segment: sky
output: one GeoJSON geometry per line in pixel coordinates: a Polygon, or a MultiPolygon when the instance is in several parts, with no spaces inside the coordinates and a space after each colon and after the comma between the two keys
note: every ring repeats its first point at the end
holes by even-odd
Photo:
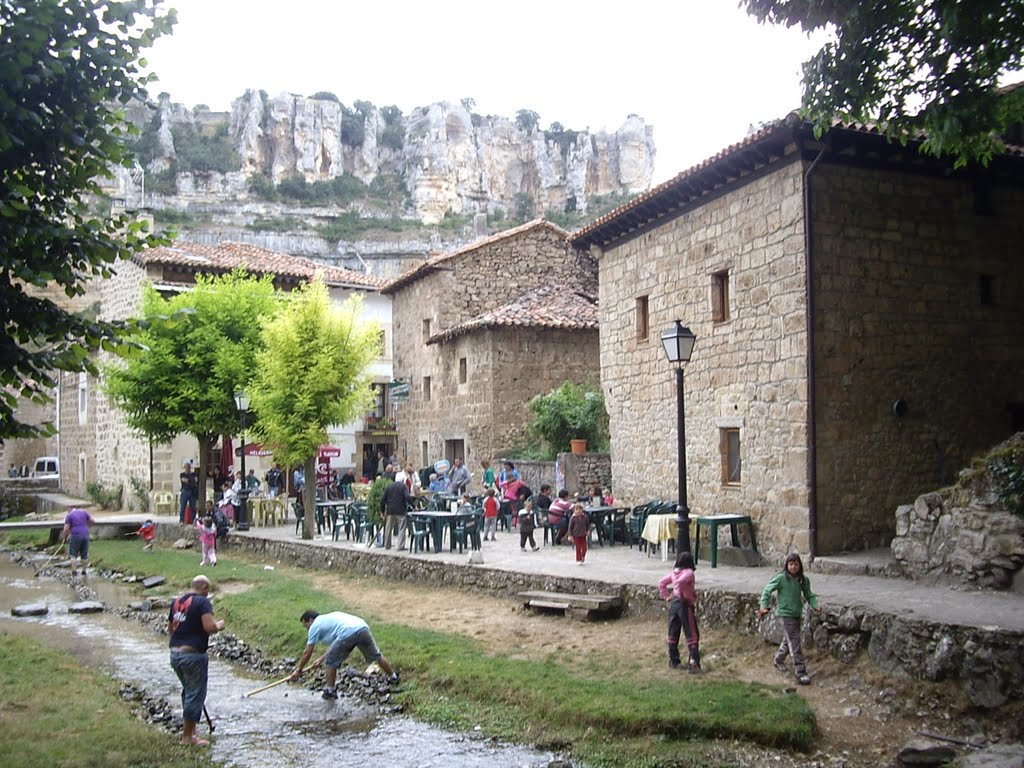
{"type": "Polygon", "coordinates": [[[538,112],[542,129],[557,121],[566,129],[615,132],[632,113],[653,126],[656,157],[654,184],[669,179],[743,138],[751,125],[779,118],[799,106],[801,66],[819,47],[824,37],[809,38],[799,30],[762,25],[737,7],[737,0],[545,0],[523,0],[505,5],[458,0],[362,2],[332,0],[164,0],[179,16],[173,35],[159,39],[144,55],[159,81],[149,86],[152,94],[167,92],[173,101],[225,110],[249,88],[306,95],[330,90],[347,106],[364,99],[380,107],[395,105],[405,114],[434,102],[474,99],[476,112],[513,118],[521,108],[538,112]]]}

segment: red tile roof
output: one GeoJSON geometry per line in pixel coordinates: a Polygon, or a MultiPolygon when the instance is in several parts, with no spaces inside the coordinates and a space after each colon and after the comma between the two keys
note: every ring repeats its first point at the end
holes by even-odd
{"type": "Polygon", "coordinates": [[[442,269],[445,262],[470,253],[492,244],[521,235],[527,232],[543,228],[550,230],[563,239],[568,239],[569,233],[546,219],[540,218],[514,228],[503,231],[475,241],[458,249],[448,252],[435,253],[406,273],[393,280],[381,291],[386,294],[392,293],[401,288],[414,282],[420,278],[442,269]]]}
{"type": "Polygon", "coordinates": [[[319,272],[326,284],[376,290],[387,284],[386,279],[343,268],[325,264],[306,258],[287,255],[249,244],[225,241],[214,245],[206,245],[177,241],[173,245],[159,247],[143,251],[135,256],[142,265],[168,266],[197,273],[220,274],[242,267],[257,275],[269,274],[298,281],[309,281],[319,272]]]}
{"type": "Polygon", "coordinates": [[[595,296],[550,285],[545,285],[531,291],[506,304],[430,337],[426,343],[435,344],[476,331],[498,328],[525,327],[576,330],[598,330],[597,300],[595,296]]]}

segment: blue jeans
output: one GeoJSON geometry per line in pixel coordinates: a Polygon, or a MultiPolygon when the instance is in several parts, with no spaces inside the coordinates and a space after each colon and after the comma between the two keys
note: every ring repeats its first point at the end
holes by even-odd
{"type": "Polygon", "coordinates": [[[179,517],[179,522],[184,523],[185,521],[185,510],[186,506],[191,507],[192,515],[192,522],[195,523],[197,498],[190,492],[183,492],[180,494],[179,517]]]}
{"type": "Polygon", "coordinates": [[[170,664],[183,686],[181,699],[183,712],[183,719],[198,723],[201,719],[207,692],[208,672],[208,657],[206,653],[184,653],[172,651],[170,655],[170,664]]]}

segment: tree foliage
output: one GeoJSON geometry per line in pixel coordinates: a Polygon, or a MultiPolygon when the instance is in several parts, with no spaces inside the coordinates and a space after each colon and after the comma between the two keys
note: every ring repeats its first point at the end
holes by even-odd
{"type": "MultiPolygon", "coordinates": [[[[290,294],[275,322],[264,327],[256,363],[256,375],[249,389],[252,410],[259,416],[253,434],[273,450],[275,460],[286,466],[303,465],[305,470],[304,505],[308,511],[314,508],[315,457],[319,446],[327,440],[327,426],[349,422],[366,410],[372,401],[368,368],[379,354],[379,327],[377,323],[361,321],[362,299],[357,293],[340,306],[332,305],[325,284],[315,280],[290,294]]],[[[312,539],[314,515],[306,514],[303,538],[312,539]]]]}
{"type": "Polygon", "coordinates": [[[529,405],[533,418],[529,426],[529,432],[541,438],[548,444],[551,455],[568,449],[572,439],[587,439],[590,450],[606,450],[609,443],[608,417],[603,396],[599,388],[589,381],[583,386],[567,380],[561,386],[547,394],[534,396],[529,405]]]}
{"type": "Polygon", "coordinates": [[[125,412],[128,425],[157,442],[169,442],[180,434],[194,435],[198,442],[201,477],[205,477],[207,453],[221,434],[236,434],[241,427],[233,393],[245,387],[254,373],[256,354],[261,345],[260,325],[274,316],[278,302],[271,276],[257,279],[240,270],[228,275],[216,277],[199,275],[194,288],[165,300],[152,286],[145,291],[139,331],[135,338],[143,347],[123,364],[108,367],[105,386],[113,401],[125,412]]]}
{"type": "Polygon", "coordinates": [[[835,36],[803,67],[803,112],[821,134],[837,119],[866,123],[877,121],[890,137],[903,142],[913,138],[923,137],[922,151],[937,155],[952,155],[959,167],[971,161],[987,163],[1000,144],[998,137],[1024,118],[1024,89],[999,90],[1000,77],[1020,70],[1024,64],[1024,4],[1019,0],[898,0],[886,3],[852,3],[829,0],[741,0],[748,13],[765,22],[802,27],[806,32],[832,27],[835,36]]]}
{"type": "Polygon", "coordinates": [[[36,0],[30,4],[1,0],[0,7],[0,241],[4,244],[0,257],[0,440],[53,433],[53,426],[21,423],[15,412],[19,397],[38,403],[49,402],[57,382],[55,371],[97,372],[89,354],[101,347],[116,347],[123,326],[76,313],[41,292],[49,287],[72,299],[83,295],[90,278],[110,276],[113,263],[160,241],[125,214],[102,219],[89,212],[88,197],[100,193],[99,180],[112,177],[112,167],[132,164],[124,139],[133,129],[124,122],[122,105],[141,94],[149,77],[141,75],[141,51],[173,26],[173,13],[160,14],[151,0],[111,3],[100,0],[36,0]]]}
{"type": "Polygon", "coordinates": [[[515,121],[517,126],[522,130],[528,133],[538,126],[540,118],[539,114],[534,111],[526,109],[521,109],[517,111],[515,121]]]}

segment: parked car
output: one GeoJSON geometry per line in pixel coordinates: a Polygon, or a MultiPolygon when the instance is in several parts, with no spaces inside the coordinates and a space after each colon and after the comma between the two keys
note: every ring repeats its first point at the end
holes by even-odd
{"type": "Polygon", "coordinates": [[[45,456],[39,457],[35,460],[32,476],[36,478],[45,479],[60,479],[59,460],[57,456],[45,456]]]}

